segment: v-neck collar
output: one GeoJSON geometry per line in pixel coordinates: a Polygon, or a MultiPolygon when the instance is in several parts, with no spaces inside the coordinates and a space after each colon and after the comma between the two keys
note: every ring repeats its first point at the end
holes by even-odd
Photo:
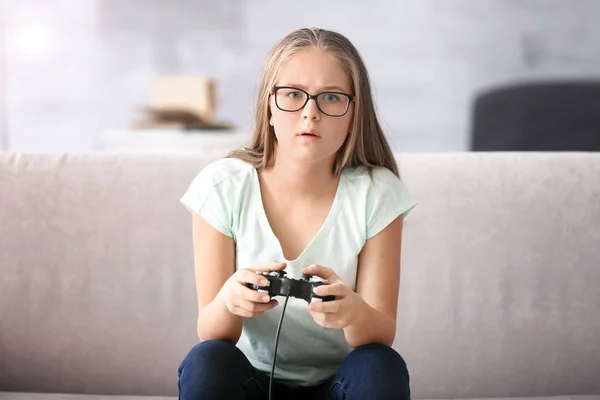
{"type": "Polygon", "coordinates": [[[346,183],[346,172],[344,168],[340,174],[335,195],[329,211],[325,219],[320,228],[299,255],[293,260],[288,260],[285,256],[281,243],[273,231],[265,211],[258,173],[257,169],[253,167],[253,175],[254,197],[257,210],[257,214],[261,223],[265,224],[272,239],[277,243],[279,251],[285,263],[291,263],[296,262],[304,257],[311,249],[321,236],[326,235],[336,218],[342,202],[346,183]]]}

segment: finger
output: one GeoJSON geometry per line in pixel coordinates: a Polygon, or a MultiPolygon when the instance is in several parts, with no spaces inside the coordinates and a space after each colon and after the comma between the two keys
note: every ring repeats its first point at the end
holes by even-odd
{"type": "Polygon", "coordinates": [[[340,311],[341,303],[338,299],[333,301],[323,302],[319,301],[315,302],[311,302],[308,306],[309,311],[313,312],[324,313],[336,313],[340,311]]]}
{"type": "Polygon", "coordinates": [[[257,271],[269,271],[267,272],[282,270],[288,265],[284,262],[280,262],[274,261],[273,262],[255,266],[249,268],[250,270],[257,271]]]}
{"type": "Polygon", "coordinates": [[[349,288],[343,283],[338,282],[338,283],[320,285],[314,288],[313,291],[316,294],[320,296],[331,296],[342,297],[346,295],[349,288]]]}
{"type": "Polygon", "coordinates": [[[245,318],[254,318],[264,313],[262,312],[254,312],[246,310],[240,307],[236,307],[235,309],[234,307],[234,314],[245,318]]]}
{"type": "Polygon", "coordinates": [[[338,329],[343,327],[343,324],[332,315],[334,314],[328,314],[317,312],[309,311],[315,322],[320,325],[326,328],[331,328],[338,329]]]}
{"type": "Polygon", "coordinates": [[[243,299],[256,303],[267,303],[272,300],[268,293],[260,290],[255,290],[247,287],[243,285],[239,285],[237,292],[238,296],[243,299]]]}
{"type": "Polygon", "coordinates": [[[268,286],[269,282],[267,278],[249,269],[245,269],[240,271],[237,275],[239,282],[245,284],[253,284],[257,286],[268,286]]]}
{"type": "Polygon", "coordinates": [[[277,300],[272,300],[267,303],[260,303],[254,302],[244,299],[238,299],[236,305],[237,307],[246,311],[250,313],[259,314],[264,312],[274,307],[278,304],[277,300]]]}
{"type": "Polygon", "coordinates": [[[337,274],[330,268],[315,264],[314,264],[302,269],[302,274],[317,276],[331,283],[341,282],[341,280],[337,274]]]}
{"type": "Polygon", "coordinates": [[[247,318],[252,318],[254,315],[255,314],[251,312],[244,309],[240,307],[235,306],[232,311],[233,314],[239,316],[247,318]]]}
{"type": "Polygon", "coordinates": [[[322,313],[317,312],[310,310],[309,309],[309,313],[312,317],[314,321],[318,324],[322,326],[324,326],[325,320],[325,315],[322,313]]]}

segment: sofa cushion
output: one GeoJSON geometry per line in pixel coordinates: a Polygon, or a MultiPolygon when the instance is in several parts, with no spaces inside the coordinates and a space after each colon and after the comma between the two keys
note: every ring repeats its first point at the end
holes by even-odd
{"type": "MultiPolygon", "coordinates": [[[[119,396],[97,395],[58,394],[30,393],[16,393],[0,392],[0,400],[173,400],[177,397],[132,396],[119,396]]],[[[492,398],[474,398],[468,400],[600,400],[600,395],[576,395],[574,396],[535,397],[492,398]]],[[[459,400],[461,399],[452,399],[459,400]]]]}
{"type": "Polygon", "coordinates": [[[0,392],[0,400],[173,400],[178,397],[167,397],[145,396],[132,396],[106,395],[66,394],[44,393],[11,392],[0,392]]]}

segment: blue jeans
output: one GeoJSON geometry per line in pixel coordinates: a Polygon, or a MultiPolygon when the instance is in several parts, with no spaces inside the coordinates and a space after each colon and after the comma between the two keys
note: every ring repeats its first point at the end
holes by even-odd
{"type": "MultiPolygon", "coordinates": [[[[273,380],[272,395],[273,399],[319,399],[328,400],[353,399],[410,400],[409,375],[405,361],[395,350],[387,346],[376,344],[369,344],[354,349],[346,358],[336,375],[319,385],[306,387],[288,385],[277,380],[273,380]]],[[[218,340],[200,342],[190,350],[178,369],[179,400],[207,400],[211,399],[228,400],[268,400],[269,375],[254,368],[239,348],[230,342],[218,340]]]]}

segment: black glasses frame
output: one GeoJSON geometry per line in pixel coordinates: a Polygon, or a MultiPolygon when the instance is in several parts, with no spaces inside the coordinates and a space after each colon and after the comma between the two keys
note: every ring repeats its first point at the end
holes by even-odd
{"type": "Polygon", "coordinates": [[[340,117],[344,116],[348,112],[351,101],[352,103],[355,99],[355,96],[347,93],[332,91],[326,91],[318,93],[314,95],[310,94],[305,90],[295,87],[291,86],[273,86],[272,93],[275,97],[275,103],[278,109],[285,112],[297,112],[305,107],[309,100],[314,99],[318,109],[324,114],[333,117],[340,117]],[[291,89],[296,90],[302,92],[306,94],[306,100],[304,104],[298,108],[294,110],[289,110],[281,108],[278,103],[276,94],[279,89],[291,89]],[[344,96],[348,98],[348,102],[345,111],[341,114],[337,115],[333,114],[329,114],[323,111],[319,105],[317,98],[323,94],[334,94],[344,96]]]}

